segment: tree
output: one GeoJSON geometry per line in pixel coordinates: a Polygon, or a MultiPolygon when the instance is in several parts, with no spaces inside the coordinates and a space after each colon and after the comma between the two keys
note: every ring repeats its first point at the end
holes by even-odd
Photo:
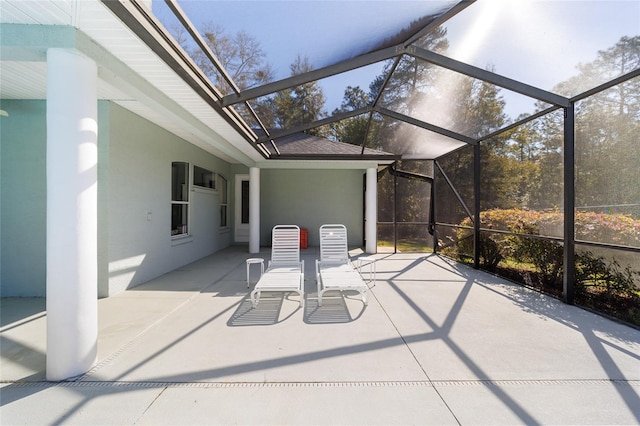
{"type": "MultiPolygon", "coordinates": [[[[240,31],[233,35],[228,35],[221,26],[209,22],[204,25],[201,31],[201,37],[220,64],[240,91],[273,81],[273,71],[258,40],[244,31],[240,31]]],[[[209,79],[216,88],[224,95],[234,92],[234,88],[218,69],[201,48],[188,38],[183,26],[173,26],[170,30],[173,36],[209,79]]],[[[245,104],[238,104],[233,106],[250,125],[257,127],[255,120],[245,104]]],[[[253,109],[266,114],[270,111],[264,108],[260,99],[251,104],[253,109]]]]}
{"type": "MultiPolygon", "coordinates": [[[[430,91],[435,88],[434,83],[438,75],[439,68],[419,59],[405,55],[394,69],[392,70],[393,61],[386,62],[382,73],[370,85],[373,100],[382,89],[380,104],[386,108],[405,113],[409,111],[408,104],[417,93],[430,91]],[[383,84],[387,76],[392,71],[392,77],[383,89],[383,84]]],[[[446,35],[446,28],[439,27],[416,42],[416,46],[437,52],[446,50],[449,45],[446,35]]]]}
{"type": "MultiPolygon", "coordinates": [[[[333,139],[346,143],[357,145],[364,145],[370,120],[368,116],[358,116],[336,122],[331,124],[328,136],[333,139]]],[[[332,115],[338,114],[355,110],[369,106],[371,102],[369,95],[358,86],[354,87],[348,86],[345,90],[342,103],[339,108],[334,109],[332,115]]]]}
{"type": "MultiPolygon", "coordinates": [[[[575,154],[576,152],[576,206],[602,210],[606,205],[613,209],[617,206],[640,203],[640,189],[637,183],[640,179],[640,153],[637,136],[640,132],[640,78],[637,77],[576,102],[575,154]]],[[[576,76],[558,84],[553,90],[566,96],[574,96],[582,92],[640,67],[640,36],[621,38],[614,46],[598,53],[594,61],[576,66],[579,72],[576,76]]],[[[562,145],[562,119],[557,115],[552,119],[544,120],[537,136],[541,140],[553,138],[554,149],[541,153],[543,172],[560,174],[562,145]]],[[[640,217],[640,207],[630,211],[640,217]]]]}
{"type": "MultiPolygon", "coordinates": [[[[240,31],[233,35],[226,34],[221,26],[210,23],[206,23],[203,29],[202,34],[204,41],[237,86],[242,90],[269,82],[273,80],[273,71],[271,65],[267,62],[265,53],[262,49],[258,40],[244,31],[240,31]]],[[[201,49],[193,47],[190,53],[195,62],[205,73],[219,90],[225,95],[232,92],[232,88],[222,76],[201,49]]]]}
{"type": "MultiPolygon", "coordinates": [[[[267,83],[274,79],[274,71],[268,62],[259,41],[245,31],[240,31],[232,35],[227,34],[221,26],[210,23],[206,23],[201,31],[202,37],[213,54],[240,91],[267,83]]],[[[267,128],[291,128],[323,118],[326,114],[324,110],[325,100],[323,92],[317,82],[312,82],[284,90],[273,95],[251,100],[250,105],[267,128]]],[[[174,36],[216,87],[225,95],[233,92],[234,89],[200,48],[189,42],[184,29],[180,27],[174,31],[174,36]]],[[[298,56],[290,67],[292,77],[313,70],[308,59],[298,56]]],[[[253,127],[257,125],[244,104],[234,106],[253,127]]],[[[321,135],[321,130],[313,130],[308,133],[321,135]]]]}
{"type": "MultiPolygon", "coordinates": [[[[577,206],[591,206],[635,204],[640,203],[640,190],[637,183],[640,179],[638,168],[640,161],[637,136],[640,131],[640,78],[635,78],[587,98],[578,104],[576,125],[577,181],[577,206]]],[[[593,80],[597,78],[609,80],[640,67],[640,35],[632,38],[623,37],[612,47],[604,51],[600,51],[596,60],[579,68],[580,72],[579,78],[593,80]]],[[[640,209],[636,209],[636,214],[640,214],[640,209]]]]}
{"type": "MultiPolygon", "coordinates": [[[[324,109],[325,103],[324,93],[317,82],[310,82],[298,86],[280,91],[265,101],[265,108],[270,109],[270,115],[273,119],[269,124],[273,127],[283,129],[289,129],[318,120],[326,116],[324,109]]],[[[306,57],[302,57],[298,55],[290,67],[291,75],[294,76],[309,72],[313,70],[313,68],[306,57]]],[[[308,133],[320,136],[324,135],[320,129],[311,129],[308,133]]]]}
{"type": "MultiPolygon", "coordinates": [[[[523,125],[506,133],[504,137],[506,141],[503,154],[507,165],[507,173],[511,177],[509,186],[505,191],[506,198],[513,201],[512,207],[527,209],[539,209],[538,199],[533,195],[542,193],[541,189],[543,180],[540,171],[539,147],[536,143],[535,123],[528,122],[523,125]]],[[[522,114],[517,121],[526,117],[522,114]]],[[[503,208],[511,207],[506,204],[503,208]]]]}
{"type": "MultiPolygon", "coordinates": [[[[453,85],[453,89],[447,89],[450,104],[449,111],[456,111],[447,127],[475,139],[488,134],[502,127],[507,120],[503,111],[505,103],[497,87],[482,81],[463,76],[453,79],[448,79],[448,83],[453,85]]],[[[482,142],[480,146],[481,175],[480,182],[482,196],[481,209],[488,209],[513,203],[510,189],[512,176],[508,171],[512,169],[505,155],[507,144],[505,135],[501,135],[482,142]]],[[[474,150],[470,147],[457,151],[441,161],[443,168],[467,206],[472,209],[474,198],[473,175],[474,150]]],[[[460,214],[464,212],[458,205],[457,199],[446,205],[440,205],[438,211],[445,216],[461,220],[460,214]]]]}

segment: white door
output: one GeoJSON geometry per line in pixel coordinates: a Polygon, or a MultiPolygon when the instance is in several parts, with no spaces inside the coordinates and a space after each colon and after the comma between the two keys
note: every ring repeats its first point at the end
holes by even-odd
{"type": "Polygon", "coordinates": [[[237,242],[249,242],[249,235],[250,231],[249,226],[249,175],[235,175],[235,215],[234,219],[235,227],[234,232],[235,230],[234,240],[237,242]]]}

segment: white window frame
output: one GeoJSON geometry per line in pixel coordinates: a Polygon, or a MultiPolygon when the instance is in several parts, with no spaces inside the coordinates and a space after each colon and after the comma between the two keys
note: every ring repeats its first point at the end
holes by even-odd
{"type": "Polygon", "coordinates": [[[194,187],[211,191],[217,191],[218,182],[217,173],[214,172],[206,168],[193,164],[191,168],[192,168],[191,177],[192,175],[192,183],[194,187]],[[196,168],[201,170],[210,174],[209,185],[201,185],[198,183],[196,183],[196,168]]]}
{"type": "Polygon", "coordinates": [[[216,176],[216,186],[218,191],[220,195],[219,199],[220,207],[220,225],[219,223],[220,230],[226,231],[230,229],[229,218],[229,182],[227,178],[222,175],[218,173],[216,176]],[[222,224],[223,218],[224,218],[226,223],[222,224]]]}
{"type": "Polygon", "coordinates": [[[189,236],[190,215],[190,194],[191,188],[190,183],[192,174],[191,169],[191,165],[187,162],[179,161],[175,161],[170,165],[172,166],[171,173],[171,227],[170,234],[172,239],[179,239],[189,236]],[[182,193],[182,197],[187,199],[175,200],[174,195],[176,192],[174,186],[174,175],[173,169],[175,164],[185,164],[185,183],[183,183],[182,193]],[[183,218],[184,223],[174,229],[173,220],[173,214],[174,206],[186,206],[186,214],[183,218]]]}

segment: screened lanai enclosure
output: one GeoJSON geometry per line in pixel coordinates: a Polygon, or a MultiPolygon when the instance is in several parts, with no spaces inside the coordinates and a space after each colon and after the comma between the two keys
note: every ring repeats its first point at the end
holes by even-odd
{"type": "Polygon", "coordinates": [[[378,161],[378,252],[433,251],[640,326],[640,1],[373,1],[369,2],[187,1],[153,1],[152,13],[135,2],[103,1],[119,17],[218,112],[268,161],[371,159],[378,161]]]}

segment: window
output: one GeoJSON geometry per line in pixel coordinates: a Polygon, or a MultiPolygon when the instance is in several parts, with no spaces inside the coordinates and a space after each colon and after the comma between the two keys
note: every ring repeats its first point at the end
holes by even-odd
{"type": "Polygon", "coordinates": [[[203,168],[194,165],[193,178],[193,185],[207,188],[216,189],[216,178],[215,173],[203,168]]]}
{"type": "Polygon", "coordinates": [[[244,179],[242,182],[241,195],[242,199],[241,200],[241,224],[249,224],[249,181],[244,179]]]}
{"type": "Polygon", "coordinates": [[[218,174],[217,177],[217,187],[220,193],[220,227],[224,228],[228,227],[228,195],[227,180],[222,176],[218,174]]]}
{"type": "Polygon", "coordinates": [[[184,235],[188,233],[188,218],[189,196],[189,164],[184,162],[172,162],[172,179],[171,202],[171,236],[184,235]]]}

